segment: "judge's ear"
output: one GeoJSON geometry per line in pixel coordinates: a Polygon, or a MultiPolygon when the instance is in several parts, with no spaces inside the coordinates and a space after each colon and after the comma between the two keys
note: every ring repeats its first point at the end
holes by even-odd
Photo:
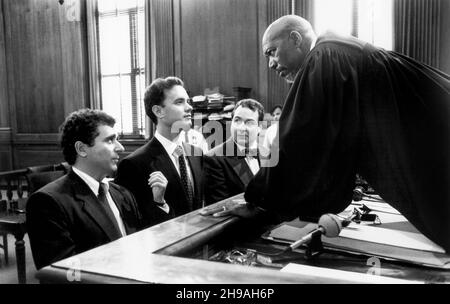
{"type": "Polygon", "coordinates": [[[301,34],[297,31],[291,31],[289,35],[289,39],[291,39],[297,47],[300,47],[302,42],[302,38],[301,34]]]}
{"type": "Polygon", "coordinates": [[[86,149],[88,145],[80,141],[76,141],[74,145],[77,155],[83,158],[87,157],[87,153],[86,149]]]}
{"type": "Polygon", "coordinates": [[[162,106],[158,105],[154,105],[153,107],[152,105],[152,111],[156,117],[161,119],[162,118],[163,118],[165,114],[162,106]]]}

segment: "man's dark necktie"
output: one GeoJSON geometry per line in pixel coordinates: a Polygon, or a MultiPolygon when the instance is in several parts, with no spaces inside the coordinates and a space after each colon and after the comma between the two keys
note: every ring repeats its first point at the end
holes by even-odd
{"type": "Polygon", "coordinates": [[[246,148],[245,150],[244,148],[244,152],[246,157],[250,157],[257,158],[258,156],[258,150],[257,148],[251,149],[246,148]]]}
{"type": "Polygon", "coordinates": [[[107,198],[106,194],[108,191],[108,186],[104,183],[100,183],[98,195],[98,199],[106,214],[109,219],[113,225],[116,234],[115,239],[122,237],[122,234],[120,230],[116,219],[107,200],[107,198]]]}
{"type": "Polygon", "coordinates": [[[186,161],[185,162],[184,154],[183,150],[181,146],[177,146],[175,150],[175,155],[178,157],[179,163],[180,176],[182,184],[189,206],[189,210],[193,210],[194,197],[193,188],[191,183],[188,177],[186,161]]]}

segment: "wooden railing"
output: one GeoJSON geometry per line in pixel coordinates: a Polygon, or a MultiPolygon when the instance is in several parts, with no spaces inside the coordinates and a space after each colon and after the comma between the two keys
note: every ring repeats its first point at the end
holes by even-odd
{"type": "Polygon", "coordinates": [[[55,178],[61,176],[67,172],[69,167],[66,163],[61,164],[31,167],[24,169],[4,172],[0,172],[0,238],[4,241],[0,243],[0,248],[4,250],[5,263],[8,264],[8,246],[7,235],[12,234],[15,238],[15,248],[18,276],[19,283],[26,283],[26,270],[25,247],[24,236],[26,232],[26,217],[25,213],[26,207],[26,202],[30,193],[45,185],[47,183],[53,181],[52,176],[48,177],[46,173],[59,172],[62,174],[55,175],[55,178]],[[41,172],[45,177],[40,176],[41,172]]]}
{"type": "Polygon", "coordinates": [[[28,186],[27,185],[26,175],[28,171],[27,169],[22,169],[18,170],[4,172],[0,172],[0,212],[8,210],[15,210],[19,209],[24,208],[23,202],[27,195],[28,186]]]}
{"type": "Polygon", "coordinates": [[[27,169],[23,169],[5,172],[0,172],[0,236],[3,241],[0,245],[0,247],[4,252],[5,265],[9,263],[8,254],[8,244],[7,235],[10,234],[15,236],[15,248],[17,268],[18,278],[18,283],[26,283],[26,270],[25,247],[24,236],[26,232],[25,215],[26,202],[28,189],[27,188],[26,175],[28,171],[27,169]]]}
{"type": "MultiPolygon", "coordinates": [[[[46,174],[45,172],[61,172],[62,175],[68,172],[70,166],[66,163],[31,167],[24,169],[4,172],[0,172],[0,212],[8,210],[9,211],[24,211],[26,199],[30,193],[45,185],[47,183],[53,180],[53,178],[49,177],[39,179],[38,175],[41,173],[46,174]]],[[[55,178],[60,176],[55,174],[55,178]]]]}

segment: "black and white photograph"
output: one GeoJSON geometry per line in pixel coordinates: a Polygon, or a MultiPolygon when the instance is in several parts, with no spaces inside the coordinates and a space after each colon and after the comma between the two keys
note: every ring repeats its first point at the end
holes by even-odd
{"type": "Polygon", "coordinates": [[[450,0],[0,0],[0,285],[33,284],[149,284],[170,302],[270,303],[300,294],[297,284],[436,285],[450,284],[450,0]]]}

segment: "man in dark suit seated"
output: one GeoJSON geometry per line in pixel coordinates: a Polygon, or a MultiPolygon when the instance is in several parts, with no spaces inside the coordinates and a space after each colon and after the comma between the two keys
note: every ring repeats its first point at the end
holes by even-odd
{"type": "Polygon", "coordinates": [[[205,192],[206,202],[210,204],[240,193],[244,192],[248,183],[259,170],[260,166],[260,160],[258,150],[258,135],[261,130],[258,122],[263,121],[264,113],[264,108],[260,103],[252,99],[245,99],[238,102],[235,107],[232,114],[231,128],[231,136],[227,141],[208,152],[205,158],[205,178],[208,182],[205,185],[205,192]]]}
{"type": "Polygon", "coordinates": [[[118,140],[117,135],[113,128],[115,123],[114,118],[99,110],[83,109],[70,114],[61,127],[62,136],[61,143],[65,159],[72,167],[68,174],[48,184],[31,195],[27,203],[27,227],[33,256],[36,267],[38,269],[57,261],[115,240],[136,231],[141,228],[141,220],[135,200],[131,193],[124,188],[113,183],[109,183],[106,177],[114,174],[117,169],[119,155],[124,149],[118,140]]]}
{"type": "Polygon", "coordinates": [[[188,104],[189,97],[181,80],[175,77],[157,78],[146,90],[144,97],[145,108],[147,116],[156,124],[156,132],[152,139],[120,162],[116,182],[122,185],[131,191],[136,199],[146,226],[151,226],[181,215],[202,207],[203,203],[202,175],[203,165],[202,149],[183,143],[180,134],[181,130],[189,130],[191,126],[191,115],[192,107],[188,104]]]}

